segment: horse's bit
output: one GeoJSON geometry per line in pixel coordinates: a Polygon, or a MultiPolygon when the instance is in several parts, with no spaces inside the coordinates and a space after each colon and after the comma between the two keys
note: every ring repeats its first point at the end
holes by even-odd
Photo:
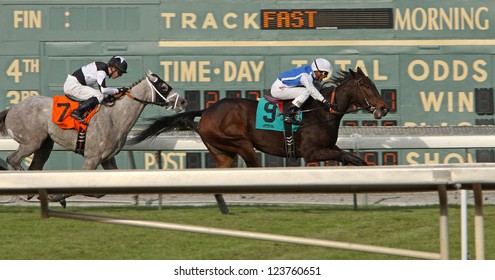
{"type": "MultiPolygon", "coordinates": [[[[376,109],[376,108],[372,106],[366,97],[364,97],[364,99],[367,105],[367,107],[362,107],[362,109],[367,111],[370,112],[370,113],[375,111],[376,109]]],[[[355,80],[356,84],[357,83],[359,90],[361,93],[361,95],[365,96],[365,95],[361,87],[360,81],[365,78],[363,77],[362,76],[359,80],[355,80]]],[[[356,94],[354,94],[353,103],[354,103],[355,98],[356,94]]]]}
{"type": "MultiPolygon", "coordinates": [[[[371,112],[376,110],[376,108],[372,106],[371,105],[366,97],[364,99],[367,105],[367,107],[363,107],[359,105],[356,105],[358,109],[349,110],[344,112],[340,112],[336,110],[337,105],[335,103],[335,97],[336,93],[333,89],[330,103],[330,113],[338,115],[344,115],[350,113],[356,112],[360,110],[359,108],[361,108],[361,109],[366,111],[371,112]]],[[[358,89],[363,96],[365,95],[361,87],[360,83],[363,78],[364,80],[364,77],[362,77],[358,80],[354,79],[354,82],[357,84],[358,88],[353,94],[352,103],[355,104],[356,96],[358,89]]],[[[324,107],[320,107],[318,108],[310,109],[305,111],[311,111],[323,108],[326,108],[324,107]]]]}
{"type": "Polygon", "coordinates": [[[154,93],[158,94],[163,99],[168,101],[166,102],[155,102],[154,99],[155,95],[153,93],[152,101],[151,102],[140,99],[131,94],[130,88],[127,92],[119,93],[117,99],[120,99],[123,95],[124,94],[133,100],[134,100],[146,105],[154,105],[163,106],[161,107],[169,106],[167,109],[173,108],[174,109],[176,108],[179,100],[179,95],[178,93],[174,91],[171,95],[172,96],[163,97],[163,96],[155,87],[148,78],[147,76],[146,79],[148,83],[148,84],[154,93]],[[171,103],[167,100],[172,100],[170,99],[175,98],[174,105],[168,105],[171,103]]]}

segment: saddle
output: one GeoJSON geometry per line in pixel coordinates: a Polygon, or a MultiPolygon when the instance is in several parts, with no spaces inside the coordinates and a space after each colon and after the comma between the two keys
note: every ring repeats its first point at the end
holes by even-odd
{"type": "Polygon", "coordinates": [[[296,158],[295,141],[294,132],[298,130],[299,126],[284,122],[283,115],[287,110],[292,102],[292,100],[281,100],[265,94],[259,101],[256,114],[256,129],[278,131],[284,132],[286,155],[287,158],[296,158]]]}
{"type": "Polygon", "coordinates": [[[284,100],[278,99],[269,95],[264,95],[264,97],[268,102],[276,104],[278,109],[281,114],[284,114],[290,106],[291,102],[292,104],[293,99],[284,100]]]}
{"type": "Polygon", "coordinates": [[[66,96],[54,96],[53,98],[52,121],[56,124],[63,129],[73,129],[79,132],[78,134],[75,152],[80,154],[84,156],[84,148],[86,136],[86,131],[91,119],[94,115],[99,109],[101,105],[99,105],[94,109],[90,111],[87,114],[84,122],[80,122],[76,120],[70,116],[71,112],[75,110],[79,106],[79,102],[71,99],[66,96]]]}

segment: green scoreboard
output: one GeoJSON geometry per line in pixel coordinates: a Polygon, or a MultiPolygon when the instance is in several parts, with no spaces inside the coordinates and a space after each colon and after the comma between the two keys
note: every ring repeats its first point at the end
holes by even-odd
{"type": "MultiPolygon", "coordinates": [[[[61,1],[57,0],[0,0],[1,25],[0,44],[0,110],[14,105],[31,95],[62,95],[62,87],[67,75],[86,63],[96,60],[106,61],[113,55],[124,55],[129,61],[129,74],[116,81],[108,81],[110,86],[128,86],[143,77],[147,68],[157,73],[183,94],[190,103],[188,110],[204,109],[224,97],[258,98],[266,92],[281,71],[309,63],[317,57],[328,58],[335,70],[361,67],[375,83],[393,111],[382,120],[375,120],[367,114],[355,113],[344,116],[343,125],[356,126],[432,126],[494,124],[493,77],[495,73],[495,2],[491,0],[469,1],[457,0],[422,1],[394,0],[299,1],[187,0],[98,0],[61,1]]],[[[462,149],[441,151],[378,151],[368,159],[377,164],[449,163],[478,161],[475,150],[466,152],[462,149]]],[[[164,169],[209,167],[214,164],[208,153],[172,152],[161,154],[164,169]]],[[[47,164],[48,169],[79,169],[83,158],[69,152],[55,152],[47,164]]],[[[139,168],[152,169],[157,167],[156,154],[139,151],[135,157],[139,168]]],[[[279,166],[313,164],[260,155],[266,166],[279,166]]],[[[155,107],[146,107],[142,117],[171,113],[155,107]]],[[[122,153],[117,157],[121,168],[128,168],[126,155],[122,153]]],[[[4,159],[7,153],[0,153],[4,159]]]]}

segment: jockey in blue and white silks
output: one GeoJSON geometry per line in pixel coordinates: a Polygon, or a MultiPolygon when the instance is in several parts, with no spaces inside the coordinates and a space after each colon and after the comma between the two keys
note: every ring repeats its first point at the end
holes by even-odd
{"type": "Polygon", "coordinates": [[[320,82],[332,72],[332,66],[328,60],[319,57],[318,59],[314,60],[311,65],[301,66],[282,73],[278,77],[276,81],[272,84],[271,91],[272,96],[279,99],[294,99],[284,117],[284,121],[294,124],[301,124],[301,122],[294,117],[298,114],[298,110],[307,99],[311,96],[316,100],[320,101],[329,106],[328,103],[317,89],[313,86],[313,81],[316,80],[320,82]]]}

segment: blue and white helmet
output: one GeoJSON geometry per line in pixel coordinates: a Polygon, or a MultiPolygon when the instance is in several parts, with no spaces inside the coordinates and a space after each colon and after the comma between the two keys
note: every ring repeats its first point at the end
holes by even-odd
{"type": "Polygon", "coordinates": [[[318,58],[314,60],[311,65],[312,71],[319,71],[324,72],[331,73],[333,69],[331,63],[327,60],[323,58],[318,58]]]}

